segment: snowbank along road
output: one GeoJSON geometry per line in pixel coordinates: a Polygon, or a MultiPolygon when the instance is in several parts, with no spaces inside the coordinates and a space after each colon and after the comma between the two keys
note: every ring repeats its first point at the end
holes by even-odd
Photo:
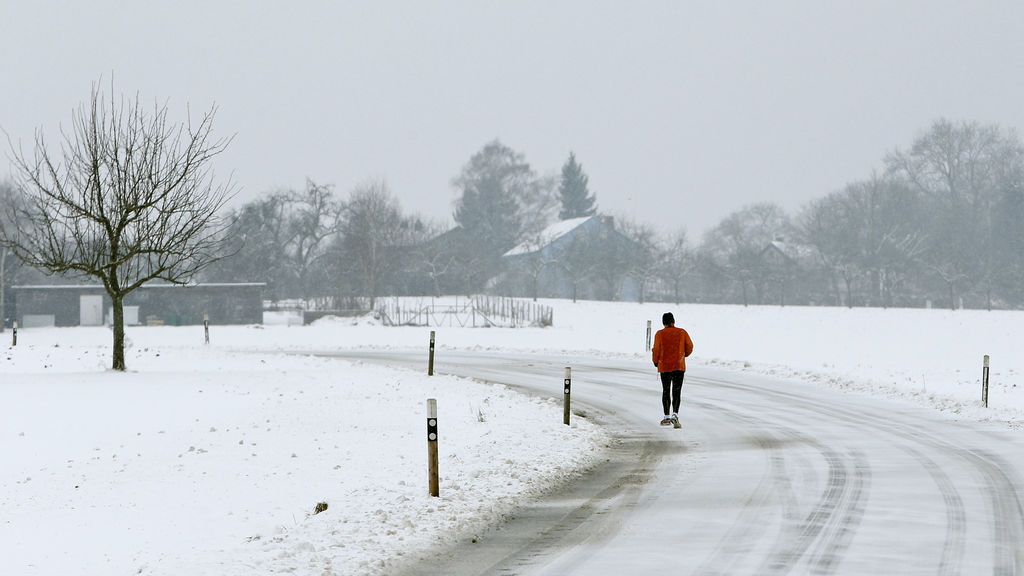
{"type": "MultiPolygon", "coordinates": [[[[681,430],[660,427],[660,386],[652,369],[638,360],[580,359],[568,362],[565,357],[446,351],[438,358],[437,371],[511,385],[526,392],[561,396],[561,367],[573,364],[573,406],[614,430],[620,440],[608,464],[541,502],[524,503],[521,514],[476,540],[411,565],[408,574],[475,574],[612,575],[638,573],[710,574],[1024,574],[1024,486],[1020,468],[1024,446],[1019,434],[988,425],[959,422],[923,408],[750,375],[691,367],[684,386],[681,430]]],[[[422,353],[354,352],[342,355],[384,363],[417,366],[424,362],[422,353]]]]}

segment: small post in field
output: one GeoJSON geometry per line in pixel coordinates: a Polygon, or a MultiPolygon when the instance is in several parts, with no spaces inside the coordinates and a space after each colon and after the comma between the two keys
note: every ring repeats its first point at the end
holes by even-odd
{"type": "Polygon", "coordinates": [[[984,407],[988,408],[990,363],[990,359],[989,355],[984,355],[983,362],[982,394],[982,402],[984,407]]]}
{"type": "Polygon", "coordinates": [[[571,388],[571,367],[565,367],[564,378],[564,400],[563,421],[565,425],[570,425],[571,388]]]}
{"type": "Polygon", "coordinates": [[[427,420],[428,469],[428,476],[429,492],[432,497],[439,497],[438,448],[437,407],[436,399],[427,399],[427,409],[428,413],[427,420]]]}
{"type": "Polygon", "coordinates": [[[430,334],[429,348],[428,371],[428,376],[432,376],[434,373],[435,342],[436,331],[431,331],[430,334]]]}
{"type": "Polygon", "coordinates": [[[209,323],[209,319],[208,314],[204,314],[204,321],[203,319],[204,327],[204,334],[205,344],[210,344],[209,323]]]}
{"type": "Polygon", "coordinates": [[[12,347],[17,347],[18,323],[15,319],[12,326],[13,330],[12,331],[12,347]]]}
{"type": "Polygon", "coordinates": [[[647,322],[646,335],[646,344],[645,351],[651,351],[652,327],[652,323],[649,319],[647,322]]]}

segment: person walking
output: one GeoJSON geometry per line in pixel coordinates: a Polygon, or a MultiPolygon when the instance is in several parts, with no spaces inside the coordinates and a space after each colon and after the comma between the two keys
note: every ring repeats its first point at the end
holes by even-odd
{"type": "Polygon", "coordinates": [[[663,388],[662,400],[664,416],[660,424],[664,426],[672,425],[677,428],[681,427],[678,418],[678,412],[680,407],[682,386],[686,371],[685,360],[693,351],[693,343],[687,331],[675,326],[675,320],[672,312],[666,312],[662,318],[663,328],[656,333],[652,350],[652,360],[659,373],[663,388]]]}

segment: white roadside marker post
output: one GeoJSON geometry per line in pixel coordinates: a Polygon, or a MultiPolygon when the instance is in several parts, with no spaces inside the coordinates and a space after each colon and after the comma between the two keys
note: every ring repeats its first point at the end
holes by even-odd
{"type": "Polygon", "coordinates": [[[989,355],[984,355],[983,362],[982,394],[982,402],[984,407],[988,408],[989,385],[990,363],[990,359],[989,355]]]}
{"type": "Polygon", "coordinates": [[[646,336],[646,342],[645,351],[651,351],[652,326],[652,322],[649,320],[647,321],[646,336]]]}
{"type": "Polygon", "coordinates": [[[429,492],[432,497],[439,497],[438,447],[437,408],[437,403],[436,399],[427,399],[427,409],[428,413],[427,420],[428,469],[428,476],[429,492]]]}
{"type": "Polygon", "coordinates": [[[430,334],[429,348],[428,371],[428,376],[432,376],[434,373],[435,342],[436,331],[431,331],[430,334]]]}
{"type": "Polygon", "coordinates": [[[203,319],[204,327],[204,336],[205,344],[209,345],[210,341],[209,324],[209,319],[208,314],[204,314],[204,321],[203,319]]]}
{"type": "Polygon", "coordinates": [[[565,367],[564,376],[564,400],[563,421],[566,426],[570,425],[571,390],[571,367],[565,367]]]}

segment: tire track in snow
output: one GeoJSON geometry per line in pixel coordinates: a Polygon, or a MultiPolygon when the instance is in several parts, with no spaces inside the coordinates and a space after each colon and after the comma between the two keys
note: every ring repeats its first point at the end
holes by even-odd
{"type": "MultiPolygon", "coordinates": [[[[828,480],[821,498],[803,520],[787,518],[782,532],[765,560],[758,569],[757,573],[787,574],[806,557],[812,574],[834,574],[843,556],[848,549],[866,511],[866,503],[871,481],[871,467],[863,453],[855,450],[843,455],[827,447],[821,442],[789,426],[771,423],[772,430],[781,430],[795,443],[803,444],[816,450],[829,467],[828,480]]],[[[735,412],[737,419],[748,419],[765,423],[769,421],[733,411],[720,406],[694,402],[697,406],[706,406],[714,410],[735,412]]]]}
{"type": "MultiPolygon", "coordinates": [[[[1001,576],[1024,575],[1024,510],[1013,479],[1007,471],[1014,468],[994,454],[979,450],[964,448],[935,436],[926,434],[906,424],[860,412],[855,412],[834,406],[807,403],[807,399],[799,395],[704,377],[701,381],[740,390],[778,397],[803,404],[805,408],[857,425],[869,424],[878,429],[886,430],[916,444],[927,446],[955,456],[968,463],[971,469],[982,479],[991,512],[990,526],[992,537],[992,573],[1001,576]]],[[[965,517],[962,498],[952,482],[946,482],[932,474],[947,506],[947,521],[955,522],[951,528],[947,523],[947,537],[939,567],[946,574],[960,574],[965,545],[965,530],[957,526],[958,519],[965,517]]],[[[938,465],[932,460],[933,467],[938,470],[938,465]]],[[[903,450],[912,450],[904,445],[903,450]]]]}
{"type": "Polygon", "coordinates": [[[823,541],[823,545],[817,549],[811,561],[812,573],[826,575],[835,573],[852,541],[866,510],[866,498],[869,491],[871,478],[870,467],[864,454],[854,450],[847,461],[851,463],[852,474],[849,489],[845,495],[847,501],[844,506],[844,514],[833,517],[823,541]]]}
{"type": "Polygon", "coordinates": [[[949,476],[941,469],[935,461],[927,457],[916,449],[907,447],[906,451],[915,457],[928,472],[938,487],[946,508],[946,533],[945,540],[947,544],[943,548],[942,554],[938,568],[937,576],[952,576],[960,574],[964,553],[964,545],[966,538],[966,517],[963,500],[949,476]]]}
{"type": "MultiPolygon", "coordinates": [[[[783,517],[788,517],[767,558],[755,573],[762,574],[785,574],[790,572],[804,559],[810,556],[809,562],[815,574],[831,574],[835,572],[859,525],[866,508],[866,498],[870,483],[870,467],[864,455],[855,452],[845,456],[793,428],[716,404],[696,401],[684,403],[729,415],[735,421],[753,423],[758,427],[781,433],[792,444],[808,446],[817,451],[828,465],[828,482],[820,497],[810,511],[801,520],[783,512],[783,517]],[[848,459],[853,461],[853,466],[847,466],[848,459]]],[[[739,533],[731,536],[753,537],[762,534],[767,527],[761,522],[748,522],[744,515],[760,518],[758,513],[744,511],[731,529],[739,533]]],[[[740,547],[739,543],[722,539],[706,565],[712,574],[720,573],[717,564],[727,557],[725,550],[740,547]]],[[[614,371],[646,375],[641,369],[615,368],[614,371]]],[[[760,504],[766,502],[768,498],[756,491],[752,498],[760,504]]],[[[602,370],[600,365],[588,365],[590,370],[602,370]]],[[[733,557],[728,561],[730,565],[740,558],[733,557]]],[[[690,377],[690,381],[706,381],[690,377]]]]}
{"type": "MultiPolygon", "coordinates": [[[[753,493],[747,498],[739,516],[719,542],[710,556],[695,570],[695,574],[710,576],[735,574],[735,564],[749,554],[749,542],[759,540],[768,529],[770,523],[764,520],[775,513],[766,507],[774,497],[781,499],[783,522],[791,521],[796,513],[796,500],[792,490],[792,482],[786,470],[784,451],[779,448],[784,442],[767,431],[760,431],[751,440],[768,454],[768,465],[753,493]]],[[[690,405],[705,408],[712,412],[727,413],[713,405],[701,402],[691,402],[690,405]]],[[[760,425],[763,421],[733,412],[732,417],[738,417],[760,425]]]]}
{"type": "Polygon", "coordinates": [[[828,476],[827,483],[818,501],[804,518],[795,526],[796,534],[792,537],[779,540],[756,573],[763,574],[788,574],[806,555],[833,560],[842,551],[844,542],[839,540],[845,533],[855,531],[860,516],[854,516],[860,507],[865,492],[855,487],[863,485],[864,470],[856,470],[852,476],[842,455],[815,442],[808,443],[819,451],[828,465],[828,476]],[[844,530],[834,529],[837,526],[849,527],[844,530]]]}
{"type": "MultiPolygon", "coordinates": [[[[687,381],[729,388],[754,396],[760,395],[783,400],[787,405],[799,407],[862,428],[866,425],[885,431],[914,445],[927,447],[964,460],[984,481],[992,514],[990,525],[993,539],[992,552],[993,573],[1003,576],[1024,575],[1024,515],[1009,464],[990,453],[962,448],[950,442],[922,432],[908,424],[828,404],[809,402],[807,398],[796,394],[712,378],[688,375],[687,381]]],[[[870,487],[870,473],[858,475],[857,471],[867,465],[864,455],[854,452],[852,482],[846,469],[839,470],[836,465],[844,462],[839,455],[833,454],[830,464],[830,484],[850,485],[851,497],[842,504],[844,512],[833,517],[828,511],[835,499],[835,490],[826,493],[809,515],[812,519],[831,518],[826,535],[812,549],[809,569],[818,574],[836,573],[855,533],[865,509],[863,495],[870,487]]],[[[939,574],[961,574],[966,544],[966,525],[963,499],[955,485],[934,460],[925,456],[925,463],[915,456],[925,454],[911,446],[899,445],[901,449],[912,455],[930,475],[942,496],[946,510],[947,528],[937,570],[939,574]]],[[[577,363],[597,372],[601,370],[647,374],[641,369],[601,366],[592,362],[577,363]]],[[[786,573],[796,566],[795,562],[783,562],[780,566],[781,573],[786,573]]],[[[816,532],[813,528],[808,530],[806,519],[801,534],[816,532]]]]}
{"type": "MultiPolygon", "coordinates": [[[[752,424],[758,428],[781,433],[786,440],[775,444],[805,445],[817,451],[828,466],[828,482],[820,497],[810,511],[800,519],[793,512],[796,503],[784,497],[783,502],[789,505],[783,509],[784,524],[766,559],[755,573],[762,574],[787,574],[809,554],[813,558],[810,562],[816,574],[833,574],[838,567],[842,556],[848,548],[865,512],[867,494],[870,484],[870,466],[863,454],[855,452],[845,456],[827,447],[822,443],[793,428],[716,404],[699,401],[690,401],[685,404],[729,415],[733,420],[752,424]],[[852,460],[853,464],[847,467],[847,460],[852,460]]],[[[767,530],[767,523],[755,521],[765,515],[762,505],[770,499],[771,493],[764,493],[759,486],[748,501],[748,505],[709,558],[696,573],[730,574],[718,564],[732,565],[740,559],[734,554],[748,538],[760,536],[767,530]]],[[[789,482],[787,477],[776,482],[776,486],[784,486],[787,491],[789,482]]],[[[775,461],[781,468],[779,474],[785,475],[784,459],[775,461]]],[[[618,371],[643,373],[639,370],[618,369],[618,371]]]]}
{"type": "MultiPolygon", "coordinates": [[[[927,453],[936,452],[965,461],[967,469],[981,478],[991,515],[989,526],[993,536],[991,556],[994,574],[1007,575],[1024,574],[1024,551],[1021,547],[1024,535],[1024,515],[1016,489],[1018,477],[1009,464],[989,452],[968,449],[922,431],[900,420],[871,416],[868,412],[845,409],[826,402],[810,402],[803,396],[730,381],[688,375],[687,381],[731,388],[749,398],[755,413],[764,412],[764,404],[752,405],[757,397],[771,398],[799,408],[862,428],[867,427],[890,435],[897,441],[894,446],[905,451],[927,471],[942,496],[945,508],[946,530],[936,573],[946,575],[961,574],[966,544],[964,502],[953,481],[927,453]]],[[[818,537],[812,538],[803,556],[807,563],[807,570],[817,574],[831,574],[839,571],[843,558],[857,529],[866,504],[864,495],[870,490],[870,474],[856,475],[867,463],[863,454],[855,452],[844,454],[833,451],[831,458],[824,456],[829,467],[830,496],[828,487],[807,517],[826,520],[820,530],[807,526],[808,522],[787,522],[802,534],[817,531],[818,537]]],[[[583,528],[549,532],[551,537],[542,547],[556,554],[572,549],[580,539],[605,540],[614,536],[614,528],[605,524],[594,533],[586,522],[576,526],[583,528]]],[[[642,369],[601,366],[599,359],[574,363],[595,372],[633,372],[647,375],[642,369]]],[[[601,525],[598,516],[624,513],[613,497],[607,504],[583,515],[601,525]]],[[[532,556],[533,561],[543,561],[543,555],[526,545],[505,558],[532,556]]],[[[801,559],[783,565],[779,573],[792,572],[801,559]]],[[[540,363],[560,364],[558,359],[544,359],[540,363]]],[[[491,356],[489,360],[508,361],[506,356],[491,356]]],[[[505,376],[488,380],[507,383],[505,376]]],[[[545,375],[550,373],[549,366],[542,369],[545,375]]]]}
{"type": "MultiPolygon", "coordinates": [[[[527,522],[523,534],[523,523],[508,523],[496,529],[504,531],[502,538],[517,544],[497,551],[488,551],[476,543],[471,549],[459,548],[443,561],[439,572],[449,576],[477,574],[517,575],[547,564],[567,550],[586,545],[598,545],[613,538],[621,526],[620,518],[633,512],[652,475],[666,456],[686,451],[686,447],[674,440],[665,440],[654,434],[638,433],[631,424],[604,407],[587,404],[594,409],[593,418],[609,430],[619,432],[614,435],[618,444],[610,456],[610,463],[592,472],[585,478],[547,495],[537,508],[521,510],[517,517],[522,518],[533,515],[542,518],[534,523],[527,522]],[[587,488],[586,483],[598,486],[596,493],[587,488]],[[542,523],[546,527],[537,533],[535,523],[542,523]],[[550,518],[554,512],[558,519],[550,518]]],[[[486,367],[470,366],[468,371],[453,371],[450,366],[447,373],[484,381],[516,386],[508,381],[508,373],[499,364],[486,367]]],[[[571,573],[574,565],[587,560],[585,556],[558,559],[559,568],[571,573]]],[[[516,371],[521,374],[550,372],[532,365],[518,366],[516,371]]],[[[417,564],[407,573],[420,575],[425,564],[417,564]]],[[[408,357],[393,358],[389,355],[377,355],[377,359],[408,361],[408,357]]],[[[439,558],[424,560],[432,567],[439,558]]],[[[526,388],[525,393],[548,397],[526,388]]]]}
{"type": "Polygon", "coordinates": [[[1012,576],[1024,573],[1024,512],[1013,482],[1006,473],[1007,464],[996,456],[983,451],[966,449],[962,451],[965,458],[973,461],[979,470],[984,470],[982,475],[986,485],[991,509],[993,513],[992,524],[993,540],[993,574],[999,576],[1012,576]]]}
{"type": "Polygon", "coordinates": [[[544,564],[565,548],[567,541],[577,545],[583,542],[598,543],[612,537],[617,530],[615,523],[608,520],[618,511],[633,509],[638,500],[641,488],[648,483],[651,473],[665,453],[657,443],[649,442],[643,444],[635,466],[615,480],[612,484],[577,507],[559,521],[541,532],[535,537],[509,553],[480,573],[487,574],[515,575],[530,567],[544,564]],[[592,526],[595,516],[609,515],[601,520],[604,529],[590,531],[585,534],[574,534],[582,525],[592,526]]]}

